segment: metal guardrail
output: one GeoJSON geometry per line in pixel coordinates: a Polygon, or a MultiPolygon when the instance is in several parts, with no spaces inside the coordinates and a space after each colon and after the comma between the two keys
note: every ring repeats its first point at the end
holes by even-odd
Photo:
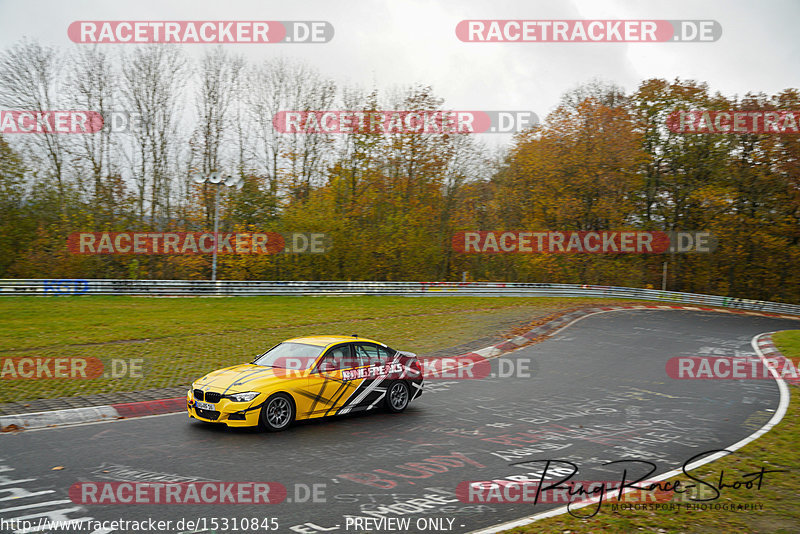
{"type": "Polygon", "coordinates": [[[91,295],[199,296],[246,296],[269,295],[304,296],[325,295],[467,296],[540,296],[639,299],[725,307],[775,313],[800,315],[800,305],[709,295],[636,288],[590,285],[535,283],[451,282],[385,282],[363,281],[241,281],[165,280],[83,279],[0,279],[0,296],[38,295],[44,296],[91,295]]]}

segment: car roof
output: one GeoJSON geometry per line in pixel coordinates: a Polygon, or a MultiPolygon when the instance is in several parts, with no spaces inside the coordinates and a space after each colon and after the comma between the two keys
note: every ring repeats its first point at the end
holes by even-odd
{"type": "Polygon", "coordinates": [[[354,341],[376,343],[380,345],[385,346],[383,343],[369,339],[353,335],[354,336],[332,335],[318,335],[312,336],[299,337],[286,340],[285,342],[293,342],[326,347],[333,344],[344,342],[356,342],[354,341]]]}

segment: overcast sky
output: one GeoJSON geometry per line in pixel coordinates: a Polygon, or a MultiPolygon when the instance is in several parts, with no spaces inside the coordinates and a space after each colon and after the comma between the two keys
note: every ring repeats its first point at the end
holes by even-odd
{"type": "MultiPolygon", "coordinates": [[[[67,26],[75,20],[326,20],[335,27],[335,38],[327,44],[241,44],[225,46],[255,60],[277,56],[301,58],[341,84],[386,89],[418,83],[431,85],[450,109],[532,110],[542,118],[555,107],[561,94],[581,83],[596,78],[612,81],[631,91],[644,79],[652,77],[695,79],[708,82],[711,88],[728,96],[758,90],[769,94],[798,85],[800,61],[800,0],[728,1],[668,0],[639,1],[623,0],[468,0],[446,1],[403,0],[224,0],[140,0],[134,1],[78,0],[0,0],[0,46],[5,47],[24,37],[67,48],[75,46],[67,37],[67,26]],[[713,19],[722,24],[722,38],[714,43],[463,43],[455,37],[455,24],[466,19],[713,19]]],[[[187,51],[197,55],[212,44],[185,44],[187,51]]],[[[107,47],[136,46],[115,44],[107,47]]]]}

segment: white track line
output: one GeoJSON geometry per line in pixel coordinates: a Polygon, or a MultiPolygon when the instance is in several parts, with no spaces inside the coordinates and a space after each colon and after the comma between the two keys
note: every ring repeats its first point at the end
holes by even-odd
{"type": "MultiPolygon", "coordinates": [[[[728,451],[732,452],[754,441],[776,426],[783,418],[788,408],[790,397],[790,392],[785,382],[778,374],[775,368],[768,363],[766,357],[759,347],[757,342],[760,337],[772,333],[763,333],[755,336],[751,339],[751,345],[764,365],[768,367],[779,388],[780,398],[778,408],[769,421],[758,430],[745,438],[726,448],[728,451]]],[[[571,510],[576,510],[598,502],[600,498],[593,498],[575,505],[566,505],[555,509],[472,532],[469,534],[493,534],[509,529],[527,525],[536,521],[566,513],[571,510]]],[[[729,453],[718,452],[685,466],[686,471],[690,471],[724,456],[729,453]]],[[[668,472],[648,480],[655,482],[664,480],[683,473],[683,467],[668,472]]],[[[555,332],[553,334],[584,318],[595,314],[591,314],[576,319],[555,332]]],[[[629,489],[622,493],[627,493],[635,489],[629,489]]]]}

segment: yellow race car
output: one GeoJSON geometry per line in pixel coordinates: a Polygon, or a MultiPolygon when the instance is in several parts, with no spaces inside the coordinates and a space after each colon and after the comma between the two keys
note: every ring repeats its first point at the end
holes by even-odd
{"type": "Polygon", "coordinates": [[[260,426],[269,431],[285,430],[293,421],[348,413],[384,407],[391,412],[403,412],[410,402],[422,394],[423,378],[420,363],[413,353],[397,351],[379,342],[355,336],[313,336],[290,339],[279,344],[260,355],[251,363],[238,365],[214,371],[193,383],[187,394],[187,408],[189,416],[204,422],[223,423],[230,427],[260,426]]]}

